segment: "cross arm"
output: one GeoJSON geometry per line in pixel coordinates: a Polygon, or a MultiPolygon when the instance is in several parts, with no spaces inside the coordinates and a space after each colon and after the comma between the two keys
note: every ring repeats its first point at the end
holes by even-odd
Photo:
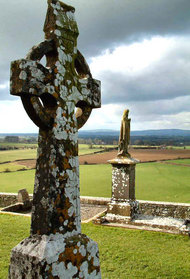
{"type": "Polygon", "coordinates": [[[11,77],[10,90],[12,95],[22,96],[24,94],[36,96],[39,96],[44,93],[48,93],[46,86],[51,81],[53,77],[51,71],[38,62],[43,56],[54,51],[54,44],[53,40],[45,40],[45,41],[34,47],[30,50],[25,59],[16,60],[11,63],[11,77]]]}

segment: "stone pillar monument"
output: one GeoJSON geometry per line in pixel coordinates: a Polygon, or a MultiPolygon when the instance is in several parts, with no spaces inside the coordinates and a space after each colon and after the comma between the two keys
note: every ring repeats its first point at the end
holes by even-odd
{"type": "Polygon", "coordinates": [[[105,217],[107,221],[112,222],[116,222],[127,223],[132,220],[137,207],[137,203],[135,197],[135,166],[139,161],[131,157],[128,151],[128,147],[130,142],[130,121],[132,121],[128,117],[129,110],[125,110],[122,117],[120,134],[118,148],[118,154],[116,158],[107,162],[112,163],[112,196],[111,201],[108,206],[107,214],[105,217]]]}
{"type": "Polygon", "coordinates": [[[31,279],[46,278],[67,279],[78,278],[101,279],[98,247],[96,243],[81,232],[78,149],[78,129],[84,125],[93,109],[101,107],[100,94],[100,82],[92,78],[89,68],[84,58],[77,48],[78,29],[74,16],[74,8],[56,0],[48,0],[48,9],[44,27],[45,41],[31,49],[26,58],[12,62],[11,67],[11,94],[21,97],[25,110],[34,123],[39,127],[38,151],[36,169],[33,204],[32,211],[31,234],[12,250],[9,272],[9,278],[14,279],[33,278],[31,279]],[[45,67],[39,62],[45,54],[47,62],[45,67]],[[78,108],[76,112],[74,107],[78,108]]]}

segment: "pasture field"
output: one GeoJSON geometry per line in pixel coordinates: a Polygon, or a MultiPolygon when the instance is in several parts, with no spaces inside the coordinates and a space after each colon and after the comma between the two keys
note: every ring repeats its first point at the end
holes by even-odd
{"type": "MultiPolygon", "coordinates": [[[[190,158],[190,150],[174,149],[159,149],[161,150],[155,149],[129,149],[129,152],[133,158],[135,158],[141,161],[142,162],[152,162],[156,161],[173,160],[185,158],[190,158]]],[[[96,154],[86,155],[82,156],[79,158],[80,164],[84,164],[85,161],[89,164],[103,164],[107,163],[107,161],[112,159],[116,157],[117,156],[117,152],[118,151],[114,150],[113,151],[96,154]]]]}
{"type": "Polygon", "coordinates": [[[32,148],[37,148],[37,142],[36,144],[34,143],[29,144],[31,143],[18,143],[4,142],[0,142],[0,147],[15,147],[20,149],[24,149],[27,148],[25,149],[32,148]]]}
{"type": "Polygon", "coordinates": [[[146,200],[160,201],[175,202],[190,203],[190,171],[189,167],[174,165],[170,165],[159,163],[147,163],[145,164],[140,164],[137,166],[136,177],[136,195],[137,199],[146,200]]]}
{"type": "MultiPolygon", "coordinates": [[[[165,201],[172,202],[177,202],[190,203],[190,171],[189,167],[177,165],[171,165],[160,163],[145,163],[136,165],[136,198],[140,200],[165,201]]],[[[80,165],[80,183],[81,195],[85,196],[106,197],[111,197],[111,165],[107,164],[102,165],[80,165]]],[[[0,192],[17,192],[21,189],[26,187],[30,194],[33,192],[34,178],[35,170],[28,170],[26,171],[7,173],[0,173],[0,192]]]]}
{"type": "Polygon", "coordinates": [[[167,149],[184,149],[184,148],[185,147],[186,150],[187,148],[189,151],[190,147],[190,146],[172,146],[167,146],[167,149]]]}
{"type": "MultiPolygon", "coordinates": [[[[89,145],[85,144],[79,144],[79,155],[81,155],[93,153],[99,151],[103,150],[102,149],[102,148],[99,147],[101,146],[92,145],[92,148],[89,148],[89,145]]],[[[104,148],[105,148],[109,146],[104,146],[104,148]]]]}
{"type": "MultiPolygon", "coordinates": [[[[0,163],[11,161],[19,160],[32,159],[36,159],[37,151],[37,149],[21,149],[17,150],[12,150],[0,151],[0,163]]],[[[103,149],[99,146],[95,147],[93,144],[93,148],[89,148],[89,145],[85,144],[79,144],[79,155],[81,155],[93,153],[101,150],[103,149]]],[[[111,147],[105,145],[104,148],[106,148],[111,147]]]]}
{"type": "Polygon", "coordinates": [[[19,150],[12,150],[4,151],[0,151],[0,163],[11,161],[27,159],[34,159],[36,158],[37,150],[35,149],[21,149],[19,150]]]}
{"type": "Polygon", "coordinates": [[[16,193],[21,189],[25,188],[27,189],[29,193],[33,193],[34,182],[35,170],[28,170],[26,171],[21,171],[4,173],[0,173],[0,192],[4,192],[11,193],[9,192],[16,193]]]}
{"type": "MultiPolygon", "coordinates": [[[[170,149],[162,150],[140,149],[131,149],[130,152],[133,157],[138,159],[142,162],[165,160],[185,158],[190,158],[190,150],[184,150],[180,149],[178,150],[170,149]]],[[[90,164],[105,164],[108,160],[113,159],[117,154],[117,150],[113,151],[96,154],[92,153],[104,150],[98,146],[93,145],[93,148],[89,148],[89,145],[85,144],[79,144],[79,155],[84,155],[79,157],[80,164],[84,164],[86,162],[90,164]]],[[[0,163],[11,161],[19,160],[32,159],[36,159],[37,149],[21,149],[17,150],[0,151],[0,163]]],[[[104,148],[110,148],[110,145],[105,145],[104,148]]]]}
{"type": "Polygon", "coordinates": [[[174,160],[166,161],[170,163],[183,164],[190,165],[190,159],[182,159],[180,160],[179,158],[178,160],[174,160]]]}
{"type": "MultiPolygon", "coordinates": [[[[102,279],[132,279],[136,278],[141,279],[189,279],[190,277],[189,269],[190,255],[190,244],[188,236],[173,235],[155,232],[132,230],[100,226],[96,226],[91,224],[82,224],[82,232],[86,234],[98,243],[100,255],[102,279]]],[[[29,236],[30,218],[26,217],[6,215],[0,214],[0,248],[0,279],[6,279],[7,277],[11,249],[19,243],[23,239],[29,236]]]]}
{"type": "Polygon", "coordinates": [[[29,167],[21,165],[17,164],[20,162],[16,163],[10,163],[0,164],[0,173],[3,172],[17,171],[23,169],[21,170],[25,169],[29,169],[27,168],[29,167]]]}

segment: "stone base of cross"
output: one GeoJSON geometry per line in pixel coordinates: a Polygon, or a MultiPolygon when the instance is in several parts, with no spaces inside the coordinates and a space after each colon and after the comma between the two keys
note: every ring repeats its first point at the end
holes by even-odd
{"type": "Polygon", "coordinates": [[[81,232],[79,173],[78,150],[78,131],[87,121],[93,108],[101,107],[100,96],[100,82],[92,78],[89,68],[84,58],[77,48],[78,29],[74,17],[74,8],[56,0],[48,0],[48,10],[44,28],[45,36],[45,41],[32,48],[26,58],[11,62],[11,94],[21,97],[24,107],[30,118],[39,128],[38,149],[33,200],[31,229],[30,236],[12,249],[9,271],[9,279],[70,279],[74,278],[95,279],[101,279],[98,245],[81,232]],[[45,55],[47,61],[46,68],[41,64],[40,60],[45,55]],[[75,107],[78,108],[75,114],[75,107]]]}
{"type": "Polygon", "coordinates": [[[69,237],[65,237],[61,234],[57,233],[58,234],[44,235],[34,235],[25,239],[12,250],[9,278],[25,279],[52,278],[68,279],[77,278],[101,279],[99,259],[99,255],[97,243],[93,241],[84,234],[79,234],[69,237]]]}

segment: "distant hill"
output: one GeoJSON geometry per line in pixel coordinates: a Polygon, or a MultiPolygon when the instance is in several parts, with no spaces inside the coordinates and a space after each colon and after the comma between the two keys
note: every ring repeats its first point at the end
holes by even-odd
{"type": "MultiPolygon", "coordinates": [[[[131,136],[150,136],[169,137],[181,136],[183,137],[190,136],[190,130],[172,129],[162,129],[158,130],[151,130],[135,131],[131,131],[131,136]]],[[[121,132],[114,130],[104,130],[100,129],[98,130],[89,130],[79,131],[79,137],[87,137],[106,136],[115,136],[115,137],[119,136],[119,133],[121,132]]]]}
{"type": "Polygon", "coordinates": [[[190,136],[190,130],[173,129],[161,129],[159,130],[150,130],[136,131],[132,131],[131,134],[133,136],[164,136],[168,137],[177,136],[182,136],[182,137],[186,136],[190,136]]]}
{"type": "MultiPolygon", "coordinates": [[[[131,131],[131,136],[151,136],[170,137],[180,136],[183,137],[189,137],[190,135],[190,130],[174,129],[161,129],[159,130],[149,130],[135,131],[131,131]]],[[[79,137],[88,137],[105,136],[118,137],[120,132],[115,130],[107,129],[97,129],[95,130],[79,130],[79,137]]],[[[0,133],[0,137],[10,136],[29,137],[36,137],[39,135],[36,133],[0,133]]]]}

